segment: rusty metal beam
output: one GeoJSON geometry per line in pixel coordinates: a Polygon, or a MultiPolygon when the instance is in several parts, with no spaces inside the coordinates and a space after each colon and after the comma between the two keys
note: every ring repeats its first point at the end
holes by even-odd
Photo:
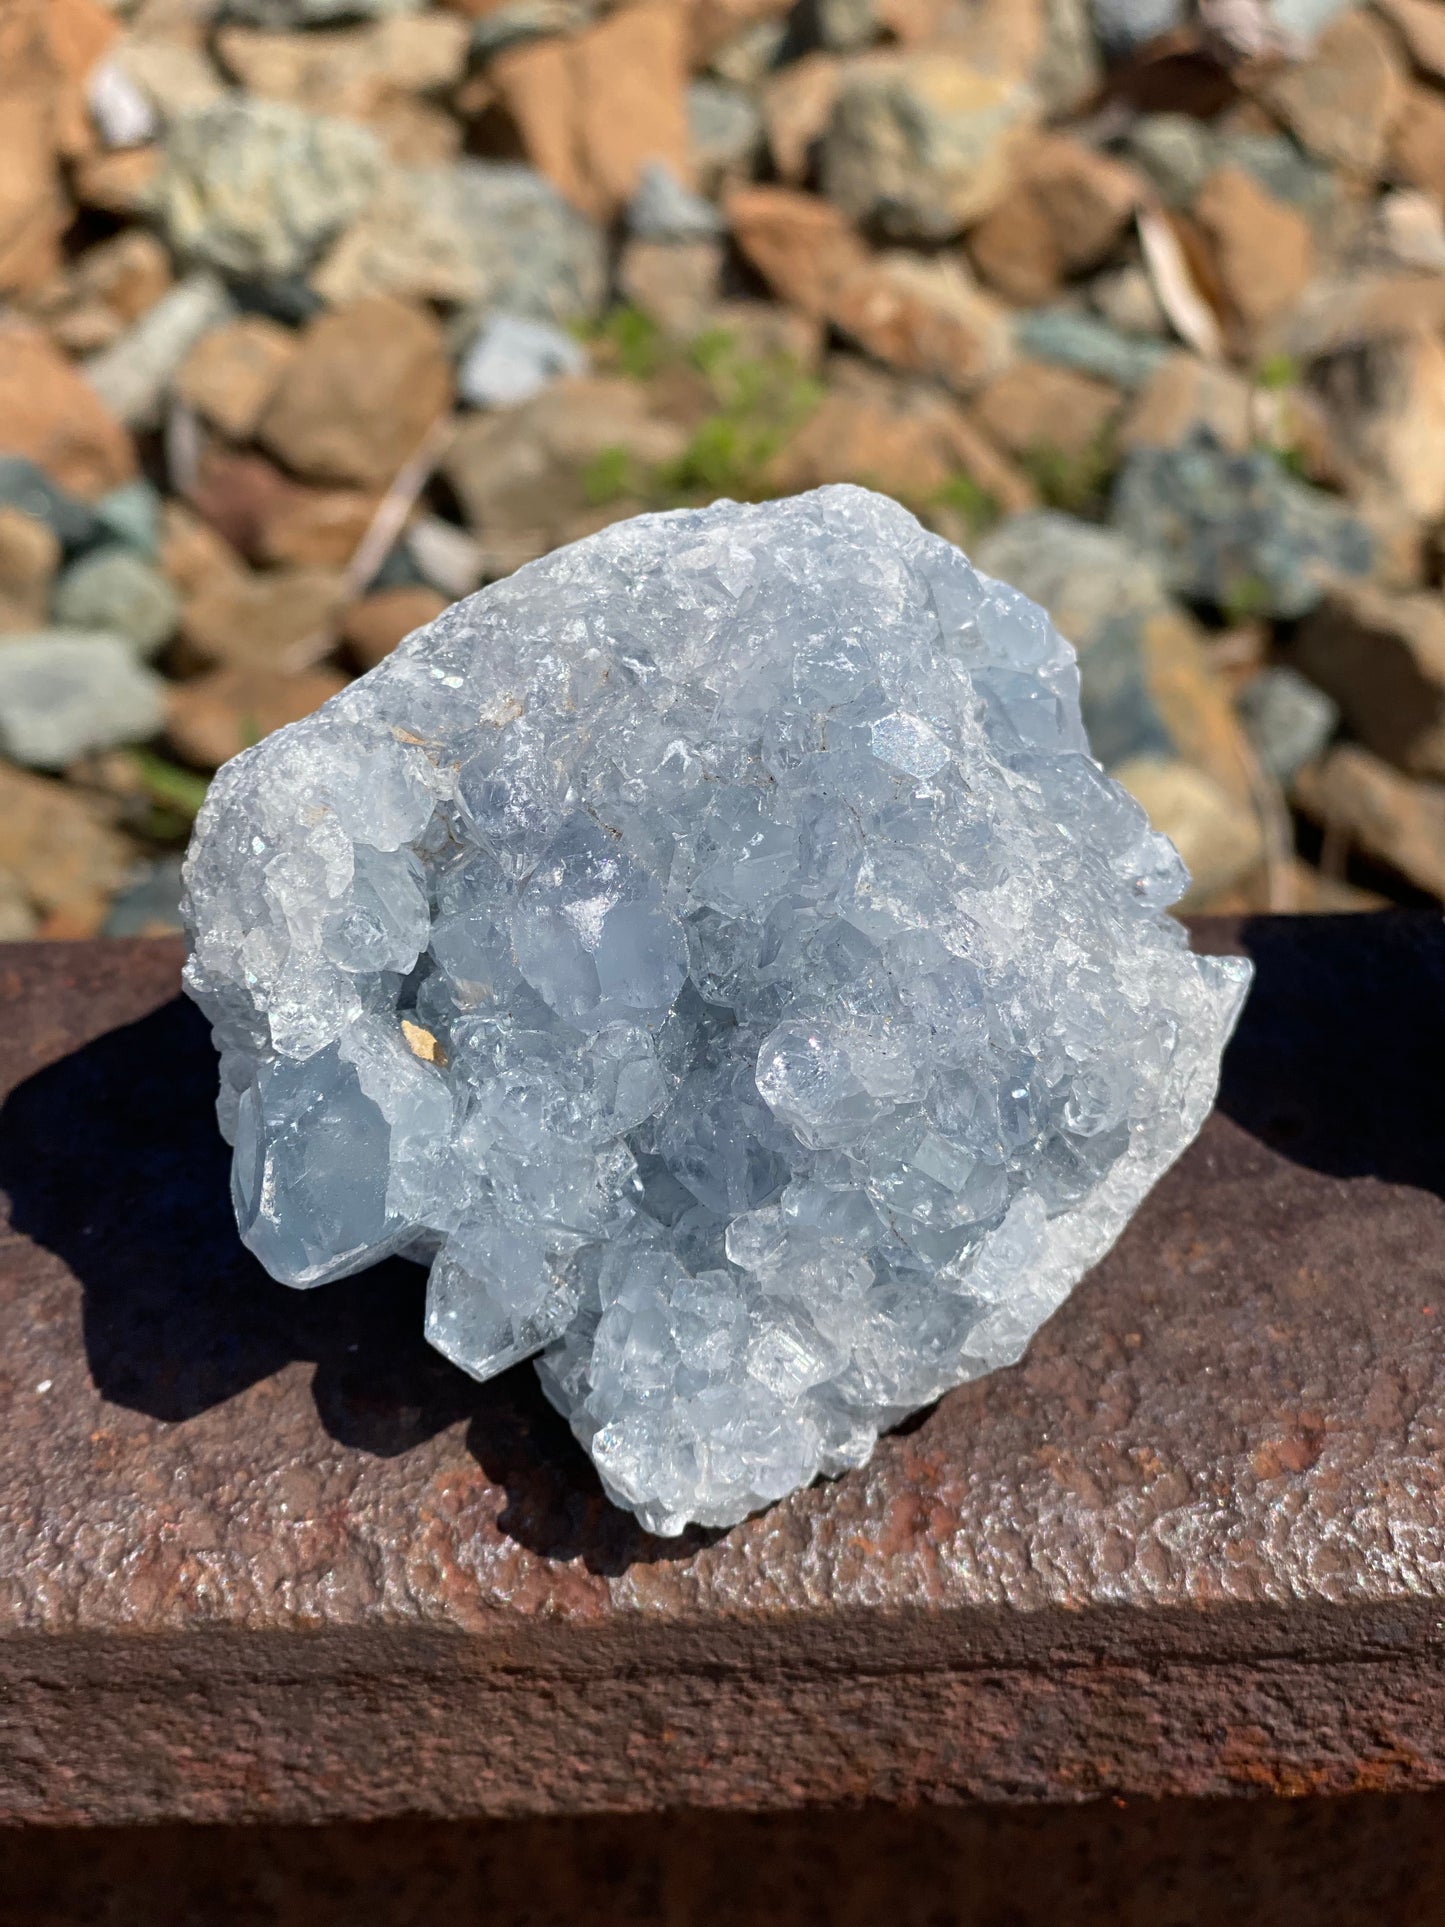
{"type": "Polygon", "coordinates": [[[420,1341],[420,1273],[401,1264],[304,1295],[271,1284],[237,1246],[210,1106],[214,1067],[202,1023],[175,995],[179,954],[169,943],[14,946],[0,956],[0,1186],[10,1203],[0,1242],[0,1823],[70,1825],[532,1815],[893,1803],[1424,1789],[1445,1780],[1445,932],[1436,917],[1391,916],[1196,925],[1199,946],[1248,950],[1260,984],[1228,1061],[1221,1108],[1124,1237],[1011,1370],[951,1395],[847,1479],[812,1488],[724,1535],[655,1542],[612,1507],[525,1368],[478,1388],[420,1341]]]}

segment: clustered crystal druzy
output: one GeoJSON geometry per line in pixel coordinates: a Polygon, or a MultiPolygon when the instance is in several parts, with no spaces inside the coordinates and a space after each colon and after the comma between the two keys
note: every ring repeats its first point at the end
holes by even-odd
{"type": "Polygon", "coordinates": [[[1074,655],[1041,612],[883,496],[839,486],[780,502],[641,516],[561,550],[454,606],[318,712],[233,759],[211,787],[188,859],[189,989],[214,1023],[236,1211],[245,1242],[278,1280],[315,1286],[397,1253],[429,1266],[427,1336],[478,1379],[535,1355],[543,1385],[592,1456],[608,1492],[657,1532],[733,1522],[815,1477],[861,1464],[882,1429],[955,1384],[1015,1359],[1202,1123],[1249,976],[1245,963],[1194,956],[1166,909],[1188,882],[1173,848],[1087,753],[1074,655]]]}

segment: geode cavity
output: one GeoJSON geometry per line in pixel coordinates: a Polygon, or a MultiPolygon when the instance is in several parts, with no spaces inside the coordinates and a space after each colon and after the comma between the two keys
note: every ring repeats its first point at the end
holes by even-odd
{"type": "Polygon", "coordinates": [[[1173,849],[1087,753],[1074,655],[1043,614],[884,497],[833,487],[786,502],[640,517],[560,551],[454,607],[317,713],[235,758],[212,785],[188,859],[189,989],[214,1023],[242,1237],[278,1280],[314,1286],[398,1252],[430,1266],[427,1336],[479,1379],[529,1356],[614,1496],[658,1532],[733,1521],[822,1473],[859,1465],[881,1429],[958,1382],[1014,1359],[1202,1123],[1249,966],[1193,956],[1165,910],[1188,880],[1173,849]]]}

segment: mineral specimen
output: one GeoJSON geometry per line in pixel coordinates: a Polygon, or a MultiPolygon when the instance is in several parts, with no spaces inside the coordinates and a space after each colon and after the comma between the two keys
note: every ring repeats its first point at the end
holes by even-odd
{"type": "Polygon", "coordinates": [[[557,552],[450,609],[320,711],[229,762],[209,792],[187,863],[188,987],[214,1023],[242,1237],[278,1280],[315,1286],[397,1253],[430,1265],[426,1333],[440,1350],[482,1380],[529,1356],[615,1497],[658,1533],[731,1522],[815,1477],[861,1464],[882,1429],[959,1382],[1013,1360],[1200,1126],[1249,976],[1245,963],[1196,957],[1164,910],[1188,881],[1175,852],[1087,753],[1073,653],[1040,611],[882,496],[838,486],[779,503],[644,515],[557,552]]]}

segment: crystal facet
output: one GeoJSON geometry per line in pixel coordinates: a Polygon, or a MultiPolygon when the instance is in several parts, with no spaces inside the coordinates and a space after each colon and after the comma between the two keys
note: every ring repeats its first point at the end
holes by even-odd
{"type": "Polygon", "coordinates": [[[957,1383],[1014,1360],[1202,1123],[1250,973],[1243,962],[1195,957],[1165,910],[1188,881],[1173,849],[1087,754],[1073,653],[1041,612],[883,497],[841,486],[778,503],[645,515],[557,552],[445,612],[322,710],[226,764],[205,801],[188,861],[189,989],[214,1023],[241,1235],[277,1279],[309,1287],[397,1253],[430,1265],[427,1337],[479,1379],[535,1354],[543,1385],[592,1456],[609,1493],[659,1533],[732,1522],[810,1480],[863,1462],[880,1430],[957,1383]]]}

